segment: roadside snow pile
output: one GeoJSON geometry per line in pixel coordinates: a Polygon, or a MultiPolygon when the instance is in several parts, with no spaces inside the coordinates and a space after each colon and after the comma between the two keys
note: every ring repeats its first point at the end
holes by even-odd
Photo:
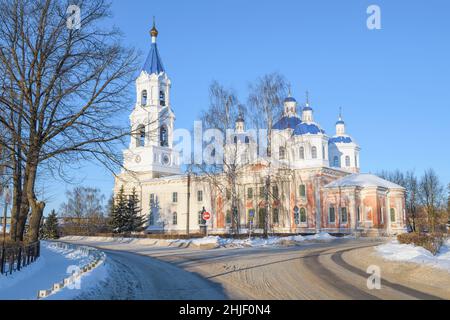
{"type": "MultiPolygon", "coordinates": [[[[41,254],[36,262],[24,268],[20,271],[7,276],[0,276],[0,300],[33,300],[38,298],[38,292],[41,290],[52,290],[55,283],[60,283],[74,272],[77,273],[92,262],[94,258],[91,251],[84,247],[62,245],[57,243],[41,241],[41,254]]],[[[87,272],[74,281],[73,285],[69,285],[53,292],[47,292],[53,294],[49,298],[58,298],[69,299],[75,297],[81,293],[81,291],[86,290],[106,276],[106,269],[101,266],[97,268],[87,272]]]]}
{"type": "Polygon", "coordinates": [[[396,240],[386,244],[376,247],[376,249],[379,255],[388,260],[394,261],[409,262],[425,265],[446,270],[450,272],[450,239],[444,243],[437,255],[433,256],[431,252],[421,247],[408,244],[401,244],[396,240]]]}
{"type": "Polygon", "coordinates": [[[174,244],[181,245],[179,244],[200,246],[219,247],[260,247],[278,245],[282,245],[288,243],[313,242],[314,241],[318,242],[325,241],[332,241],[338,239],[340,239],[324,232],[313,235],[303,236],[300,235],[281,237],[270,236],[266,239],[258,237],[242,239],[223,238],[218,236],[211,236],[195,239],[184,239],[168,240],[166,241],[172,245],[174,244]]]}

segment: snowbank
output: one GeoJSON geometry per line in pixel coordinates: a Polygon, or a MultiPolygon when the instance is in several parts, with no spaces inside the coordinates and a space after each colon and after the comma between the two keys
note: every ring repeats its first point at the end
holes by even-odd
{"type": "Polygon", "coordinates": [[[177,247],[196,247],[206,249],[224,247],[258,247],[279,245],[292,244],[306,242],[326,242],[344,238],[338,238],[324,232],[313,235],[305,236],[298,235],[294,236],[278,237],[271,236],[266,239],[257,237],[242,239],[237,239],[223,238],[219,236],[210,236],[202,238],[184,239],[150,239],[128,238],[96,237],[86,237],[72,236],[63,238],[63,240],[70,241],[87,241],[89,244],[94,245],[98,243],[102,245],[110,245],[119,244],[127,246],[142,245],[142,246],[177,247]]]}
{"type": "Polygon", "coordinates": [[[416,263],[446,270],[450,272],[450,239],[444,243],[436,257],[430,252],[422,247],[411,245],[413,244],[401,244],[396,240],[386,244],[376,247],[377,253],[387,260],[396,261],[416,263]]]}
{"type": "MultiPolygon", "coordinates": [[[[56,243],[41,241],[41,255],[36,262],[24,268],[20,271],[7,276],[0,276],[0,299],[5,300],[28,300],[37,299],[38,291],[51,289],[55,283],[61,282],[71,274],[67,271],[76,271],[93,262],[94,257],[91,251],[79,246],[60,246],[56,243]]],[[[104,277],[107,269],[99,267],[84,274],[76,281],[76,285],[70,286],[74,289],[72,291],[68,286],[55,293],[55,297],[60,296],[64,298],[74,297],[82,292],[80,290],[89,289],[90,285],[104,277]]]]}

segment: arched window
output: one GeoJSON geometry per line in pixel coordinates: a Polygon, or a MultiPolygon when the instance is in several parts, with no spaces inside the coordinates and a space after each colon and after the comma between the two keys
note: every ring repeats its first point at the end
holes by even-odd
{"type": "Polygon", "coordinates": [[[229,225],[232,223],[231,212],[231,210],[227,210],[226,213],[226,224],[229,225]]]}
{"type": "Polygon", "coordinates": [[[311,151],[312,157],[312,159],[317,159],[317,149],[316,147],[312,147],[311,151]]]}
{"type": "Polygon", "coordinates": [[[350,161],[350,157],[348,156],[347,155],[345,159],[346,163],[346,166],[349,167],[351,166],[350,161]]]}
{"type": "Polygon", "coordinates": [[[165,106],[166,105],[165,98],[165,94],[163,90],[160,90],[160,104],[161,106],[165,106]]]}
{"type": "Polygon", "coordinates": [[[300,211],[300,223],[306,223],[307,221],[306,210],[305,208],[301,208],[300,211]]]}
{"type": "Polygon", "coordinates": [[[173,217],[172,222],[173,225],[177,225],[177,212],[173,212],[173,213],[172,219],[173,217]]]}
{"type": "Polygon", "coordinates": [[[339,158],[338,156],[334,156],[333,161],[333,165],[334,167],[338,167],[340,166],[339,163],[339,158]]]}
{"type": "Polygon", "coordinates": [[[147,104],[147,91],[145,90],[143,90],[141,96],[141,104],[142,106],[146,106],[147,104]]]}
{"type": "Polygon", "coordinates": [[[160,129],[160,146],[163,147],[168,147],[168,131],[166,126],[164,124],[160,129]]]}
{"type": "Polygon", "coordinates": [[[396,220],[396,213],[394,208],[391,208],[390,211],[390,216],[391,222],[395,222],[396,220]]]}
{"type": "Polygon", "coordinates": [[[303,159],[301,160],[305,159],[305,152],[304,147],[300,147],[299,151],[299,155],[300,159],[303,159]]]}
{"type": "Polygon", "coordinates": [[[145,144],[145,127],[144,125],[140,125],[137,130],[136,137],[137,141],[136,142],[137,147],[143,147],[145,144]]]}
{"type": "Polygon", "coordinates": [[[286,148],[284,147],[280,147],[279,150],[279,158],[280,160],[284,160],[286,157],[286,148]]]}
{"type": "Polygon", "coordinates": [[[278,208],[274,208],[273,211],[272,220],[273,224],[278,224],[279,222],[279,210],[278,208]]]}

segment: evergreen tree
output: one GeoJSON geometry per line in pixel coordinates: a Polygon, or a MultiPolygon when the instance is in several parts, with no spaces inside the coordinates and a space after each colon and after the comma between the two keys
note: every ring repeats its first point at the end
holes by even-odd
{"type": "Polygon", "coordinates": [[[42,226],[42,238],[45,239],[57,239],[59,238],[58,221],[57,215],[55,211],[56,210],[52,210],[42,226]]]}
{"type": "Polygon", "coordinates": [[[117,197],[113,200],[113,204],[111,206],[110,217],[109,222],[112,229],[114,233],[121,233],[126,231],[128,206],[123,186],[122,185],[117,197]]]}
{"type": "Polygon", "coordinates": [[[141,215],[141,210],[139,204],[139,199],[135,188],[133,188],[132,193],[128,198],[127,208],[126,223],[126,231],[130,232],[134,232],[141,231],[144,225],[147,221],[143,215],[141,215]]]}

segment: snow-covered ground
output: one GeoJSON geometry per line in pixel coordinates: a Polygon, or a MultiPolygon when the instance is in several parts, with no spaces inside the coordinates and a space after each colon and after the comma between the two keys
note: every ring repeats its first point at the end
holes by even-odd
{"type": "MultiPolygon", "coordinates": [[[[0,299],[5,300],[22,300],[37,299],[38,291],[51,289],[54,283],[61,282],[70,275],[70,273],[83,267],[91,262],[93,258],[89,252],[77,246],[61,247],[56,243],[41,241],[41,255],[36,262],[26,267],[20,271],[7,276],[4,275],[0,276],[0,299]]],[[[75,282],[72,286],[64,288],[58,292],[48,297],[47,299],[70,299],[75,297],[86,290],[88,290],[98,282],[105,278],[107,273],[107,267],[103,264],[97,268],[84,274],[79,281],[75,282]]]]}
{"type": "Polygon", "coordinates": [[[450,239],[444,243],[436,257],[430,252],[422,247],[416,246],[409,244],[401,244],[396,240],[390,242],[386,244],[376,247],[376,252],[384,258],[391,261],[408,262],[426,265],[437,268],[446,270],[450,272],[450,239]]]}

